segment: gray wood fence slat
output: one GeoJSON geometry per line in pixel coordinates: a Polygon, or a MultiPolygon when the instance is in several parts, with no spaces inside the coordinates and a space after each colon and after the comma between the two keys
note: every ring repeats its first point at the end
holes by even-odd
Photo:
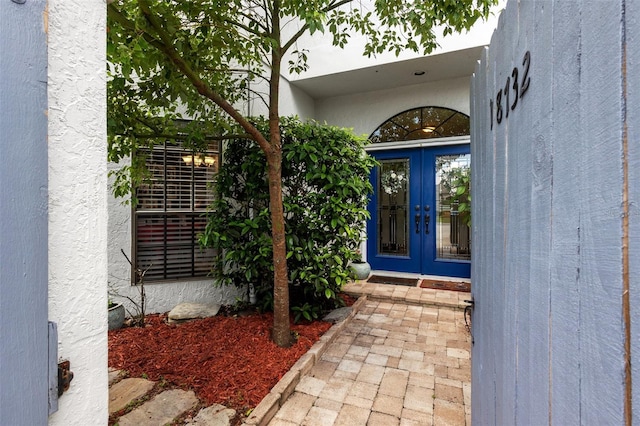
{"type": "Polygon", "coordinates": [[[630,293],[631,316],[632,368],[634,380],[633,385],[633,424],[640,424],[640,2],[626,1],[626,26],[625,30],[627,59],[626,64],[626,106],[627,138],[629,162],[628,166],[629,200],[629,243],[630,293]]]}
{"type": "MultiPolygon", "coordinates": [[[[489,109],[487,96],[472,96],[471,120],[473,127],[471,134],[472,190],[474,198],[480,194],[484,197],[482,203],[472,202],[473,238],[474,243],[472,253],[477,260],[471,263],[472,272],[473,294],[476,300],[490,300],[490,288],[488,284],[493,273],[493,187],[493,144],[490,139],[478,144],[473,141],[476,136],[489,134],[489,109]]],[[[478,355],[478,363],[472,368],[473,382],[478,383],[480,387],[476,392],[472,392],[472,422],[478,424],[495,424],[495,362],[492,348],[488,345],[474,344],[473,353],[478,355]],[[491,399],[486,397],[492,395],[491,399]]],[[[474,336],[482,332],[483,338],[494,341],[493,328],[490,328],[492,311],[488,309],[474,309],[472,328],[474,336]]],[[[485,49],[476,68],[475,74],[472,80],[473,93],[486,94],[488,82],[488,50],[485,49]]]]}
{"type": "Polygon", "coordinates": [[[593,1],[584,5],[585,11],[598,9],[598,13],[585,13],[581,15],[580,99],[580,126],[583,134],[576,154],[580,165],[579,182],[567,182],[578,186],[578,193],[570,201],[575,201],[581,214],[580,293],[581,336],[579,358],[581,365],[581,419],[588,424],[621,424],[623,417],[623,389],[620,385],[623,381],[623,339],[621,315],[621,222],[620,213],[622,184],[621,161],[621,5],[612,3],[605,7],[599,2],[593,1]]]}
{"type": "MultiPolygon", "coordinates": [[[[579,175],[579,163],[576,159],[576,148],[580,143],[582,137],[579,124],[580,91],[575,88],[579,86],[580,77],[578,72],[580,45],[580,21],[574,18],[582,12],[577,2],[558,2],[554,9],[554,27],[562,26],[565,30],[555,35],[553,49],[553,108],[563,114],[564,120],[555,120],[553,127],[553,174],[554,184],[552,198],[552,240],[550,256],[551,283],[564,283],[550,287],[551,317],[550,323],[551,348],[566,346],[572,348],[579,348],[580,289],[579,285],[580,213],[574,204],[566,201],[575,198],[576,186],[565,184],[554,185],[558,182],[576,182],[579,175]]],[[[580,363],[576,361],[576,351],[554,351],[551,362],[551,388],[549,398],[553,400],[551,419],[553,424],[573,424],[580,416],[580,363]]]]}
{"type": "Polygon", "coordinates": [[[47,49],[43,23],[44,0],[31,0],[23,4],[0,0],[0,150],[0,307],[0,371],[2,375],[2,387],[0,391],[0,425],[46,425],[48,410],[48,394],[47,249],[47,49]]]}

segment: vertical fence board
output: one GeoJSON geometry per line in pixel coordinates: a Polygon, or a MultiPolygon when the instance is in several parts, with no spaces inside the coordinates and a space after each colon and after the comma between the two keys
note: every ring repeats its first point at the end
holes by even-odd
{"type": "MultiPolygon", "coordinates": [[[[494,271],[491,284],[490,306],[493,318],[491,322],[494,329],[493,357],[495,364],[496,395],[495,396],[497,424],[512,424],[514,420],[514,409],[513,387],[515,380],[515,347],[510,339],[513,335],[514,317],[514,305],[509,302],[513,288],[505,282],[506,231],[508,218],[506,212],[509,200],[509,195],[507,191],[508,179],[508,172],[504,165],[507,161],[508,151],[507,137],[504,131],[499,131],[494,123],[494,184],[493,193],[495,200],[494,206],[493,247],[494,271]]],[[[497,90],[501,85],[502,70],[494,64],[501,64],[504,60],[504,51],[500,49],[489,49],[489,55],[490,73],[487,87],[489,91],[488,95],[495,102],[497,90]]],[[[503,30],[506,25],[506,16],[501,14],[498,25],[498,30],[492,38],[492,43],[502,47],[505,43],[507,35],[503,30]]]]}
{"type": "MultiPolygon", "coordinates": [[[[548,420],[549,366],[549,264],[551,216],[553,117],[549,110],[552,103],[553,70],[554,64],[552,59],[553,49],[549,48],[552,43],[554,2],[534,2],[535,33],[527,34],[527,45],[521,47],[517,58],[521,65],[524,52],[529,51],[531,55],[530,77],[531,83],[520,110],[516,110],[511,122],[519,140],[518,150],[521,160],[516,172],[523,183],[521,190],[527,198],[528,217],[520,223],[523,229],[514,228],[512,232],[523,240],[521,253],[516,255],[523,266],[521,270],[520,291],[521,296],[517,301],[520,313],[519,340],[519,386],[517,390],[519,405],[518,423],[543,423],[548,420]]],[[[526,20],[526,12],[522,17],[526,20]]],[[[526,27],[526,21],[521,24],[526,27]]]]}
{"type": "Polygon", "coordinates": [[[48,393],[47,250],[47,49],[43,23],[44,0],[34,0],[20,4],[6,0],[0,2],[0,150],[0,301],[0,425],[25,425],[46,424],[48,411],[48,393]]]}
{"type": "Polygon", "coordinates": [[[598,9],[598,13],[585,13],[581,15],[580,124],[582,131],[582,142],[577,151],[580,167],[579,181],[565,183],[578,188],[578,196],[573,198],[581,214],[580,275],[580,310],[581,336],[579,357],[581,364],[581,419],[588,424],[621,423],[623,411],[621,388],[623,381],[623,338],[621,316],[621,204],[622,184],[621,161],[621,6],[616,1],[603,8],[601,2],[594,0],[584,6],[584,11],[598,9]]]}
{"type": "Polygon", "coordinates": [[[551,387],[550,391],[551,423],[560,425],[575,423],[580,415],[580,363],[575,361],[579,347],[580,326],[579,321],[579,289],[580,213],[575,204],[567,201],[575,199],[579,174],[578,148],[582,139],[579,110],[581,93],[578,89],[580,80],[580,21],[574,18],[581,13],[579,2],[556,2],[554,10],[554,28],[561,27],[564,31],[556,31],[553,43],[553,110],[563,115],[563,119],[553,121],[553,180],[550,264],[551,270],[550,280],[551,316],[550,324],[551,348],[567,347],[575,350],[554,350],[551,362],[551,387]]]}
{"type": "Polygon", "coordinates": [[[627,143],[628,149],[628,169],[629,231],[628,237],[629,245],[629,275],[630,297],[631,327],[631,359],[633,382],[632,394],[634,411],[633,416],[633,424],[640,424],[640,85],[639,81],[640,71],[640,2],[627,0],[625,2],[626,91],[624,95],[626,102],[627,143]]]}
{"type": "MultiPolygon", "coordinates": [[[[492,281],[494,262],[493,251],[493,203],[495,199],[493,192],[493,140],[485,139],[480,143],[471,143],[472,179],[473,199],[484,200],[480,203],[472,202],[473,234],[473,252],[479,261],[472,262],[472,288],[474,299],[488,305],[492,303],[493,285],[492,281]]],[[[472,424],[495,424],[494,398],[485,398],[480,396],[489,395],[495,396],[495,363],[492,346],[473,344],[473,354],[478,353],[478,363],[474,364],[472,371],[473,379],[478,384],[472,394],[472,424]]],[[[476,68],[475,76],[472,80],[472,93],[479,96],[472,96],[472,107],[471,120],[473,127],[471,137],[489,134],[489,111],[487,94],[488,76],[488,50],[485,49],[476,68]]],[[[472,328],[475,340],[478,333],[490,341],[494,341],[496,331],[491,326],[492,309],[474,309],[472,328]]]]}
{"type": "MultiPolygon", "coordinates": [[[[526,412],[526,405],[520,404],[520,400],[528,398],[526,393],[521,391],[524,370],[518,367],[523,363],[527,363],[528,350],[526,342],[528,334],[523,330],[527,323],[529,294],[529,260],[521,253],[526,253],[530,239],[529,226],[531,220],[530,197],[530,186],[527,180],[527,176],[519,171],[530,168],[527,157],[530,150],[529,142],[524,140],[518,129],[518,111],[510,109],[514,99],[513,92],[512,71],[520,56],[518,52],[518,38],[511,35],[518,33],[518,4],[514,2],[507,5],[502,16],[504,21],[503,34],[495,64],[496,68],[495,94],[500,94],[503,116],[501,123],[495,125],[494,132],[504,138],[505,152],[504,164],[496,163],[496,170],[504,170],[505,181],[504,212],[503,266],[504,274],[504,309],[507,314],[504,319],[506,325],[503,340],[503,347],[508,357],[508,368],[505,372],[505,384],[502,397],[504,410],[500,424],[517,424],[522,409],[526,412]],[[515,390],[516,398],[508,397],[515,390]]],[[[495,104],[498,105],[498,96],[494,94],[495,104]]]]}

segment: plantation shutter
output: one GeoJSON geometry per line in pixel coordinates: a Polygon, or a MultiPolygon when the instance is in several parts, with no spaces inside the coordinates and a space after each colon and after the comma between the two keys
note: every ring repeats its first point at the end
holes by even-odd
{"type": "Polygon", "coordinates": [[[208,276],[212,263],[213,249],[201,249],[197,240],[206,227],[205,213],[208,205],[213,201],[212,183],[218,168],[219,160],[218,143],[212,143],[204,153],[185,149],[182,144],[168,143],[148,149],[138,150],[137,155],[145,159],[149,173],[149,181],[139,187],[137,193],[138,203],[136,207],[134,228],[135,234],[135,266],[145,272],[145,281],[155,281],[202,277],[208,276]]]}

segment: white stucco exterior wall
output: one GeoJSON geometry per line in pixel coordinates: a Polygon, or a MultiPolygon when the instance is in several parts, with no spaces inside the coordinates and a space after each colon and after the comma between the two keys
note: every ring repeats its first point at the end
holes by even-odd
{"type": "MultiPolygon", "coordinates": [[[[286,77],[292,81],[341,72],[404,60],[417,58],[423,56],[421,52],[403,51],[397,56],[392,52],[384,52],[373,57],[365,57],[363,53],[366,40],[361,34],[352,34],[347,45],[342,49],[332,45],[332,39],[327,31],[323,33],[317,32],[312,35],[308,33],[304,34],[295,45],[307,50],[309,69],[301,74],[291,74],[286,77]]],[[[507,0],[501,0],[497,5],[493,7],[491,16],[485,21],[479,21],[467,32],[443,36],[441,30],[436,29],[438,47],[430,54],[440,54],[488,44],[498,21],[499,12],[504,8],[507,0]]],[[[293,21],[285,29],[285,36],[295,33],[300,27],[300,23],[293,21]]],[[[373,0],[363,0],[356,6],[349,5],[345,7],[359,7],[365,10],[372,10],[373,0]]],[[[291,56],[291,50],[282,63],[286,64],[291,56]]],[[[284,74],[288,73],[288,69],[284,68],[284,74]]]]}
{"type": "Polygon", "coordinates": [[[106,136],[105,30],[106,13],[104,0],[49,0],[49,37],[48,82],[49,110],[48,152],[49,206],[49,319],[58,324],[59,344],[59,358],[70,361],[74,377],[69,390],[59,398],[59,411],[49,417],[49,425],[92,425],[107,424],[108,414],[107,351],[107,199],[106,136]]]}
{"type": "MultiPolygon", "coordinates": [[[[293,85],[286,79],[282,78],[280,85],[280,116],[296,115],[303,120],[315,118],[315,104],[313,99],[307,94],[299,88],[293,85]]],[[[267,115],[266,111],[262,113],[267,115]]]]}
{"type": "MultiPolygon", "coordinates": [[[[312,97],[299,88],[289,82],[290,81],[283,77],[280,80],[279,102],[280,116],[287,116],[296,115],[303,120],[314,118],[315,112],[315,103],[312,97]]],[[[249,109],[244,103],[237,107],[238,110],[251,116],[268,116],[268,108],[260,98],[254,95],[251,99],[249,109]]],[[[264,99],[268,99],[269,89],[267,82],[260,80],[254,83],[252,89],[261,94],[264,99]]]]}
{"type": "Polygon", "coordinates": [[[409,109],[426,106],[446,107],[469,115],[469,78],[460,78],[415,85],[403,86],[403,87],[329,98],[317,101],[315,108],[315,118],[319,121],[342,127],[352,128],[356,135],[364,134],[368,136],[380,125],[392,116],[409,109]]]}

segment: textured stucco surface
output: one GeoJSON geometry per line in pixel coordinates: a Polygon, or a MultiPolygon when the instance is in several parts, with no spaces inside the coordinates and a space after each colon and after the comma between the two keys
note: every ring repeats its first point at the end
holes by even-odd
{"type": "Polygon", "coordinates": [[[315,118],[319,121],[342,127],[353,128],[355,135],[365,134],[367,136],[388,119],[401,112],[414,108],[428,106],[447,107],[469,115],[469,82],[468,78],[462,78],[423,84],[406,86],[388,90],[381,90],[319,100],[315,106],[315,118]]]}
{"type": "Polygon", "coordinates": [[[105,47],[105,2],[101,0],[49,0],[49,111],[49,170],[49,319],[58,323],[59,343],[59,357],[70,361],[74,377],[69,390],[59,399],[59,411],[49,418],[50,425],[98,425],[107,423],[107,208],[105,47]]]}
{"type": "MultiPolygon", "coordinates": [[[[330,74],[403,60],[417,58],[422,56],[420,52],[405,51],[397,55],[393,52],[385,52],[369,57],[363,56],[363,49],[366,41],[365,37],[359,34],[351,34],[348,43],[343,50],[332,45],[332,39],[327,32],[317,32],[312,35],[304,34],[296,44],[307,50],[309,69],[301,74],[292,74],[287,76],[291,81],[330,74]]],[[[507,0],[502,0],[492,8],[493,13],[487,21],[479,21],[467,32],[443,37],[440,30],[436,30],[438,46],[432,53],[439,54],[476,46],[485,46],[490,40],[491,34],[497,23],[498,12],[505,6],[507,0]]],[[[299,30],[299,24],[291,23],[285,29],[285,34],[291,34],[299,30]]],[[[365,10],[371,10],[373,0],[366,0],[357,3],[365,10]]],[[[290,56],[286,56],[284,63],[288,62],[290,56]]]]}

